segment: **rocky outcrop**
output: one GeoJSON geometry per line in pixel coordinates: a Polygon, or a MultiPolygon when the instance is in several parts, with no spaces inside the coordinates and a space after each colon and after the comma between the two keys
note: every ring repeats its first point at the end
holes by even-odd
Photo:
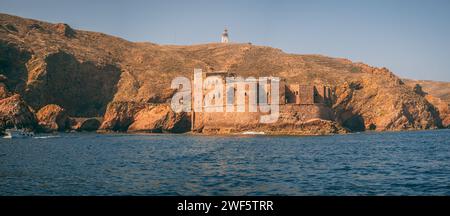
{"type": "Polygon", "coordinates": [[[211,135],[224,134],[249,134],[256,133],[254,134],[263,133],[269,135],[304,135],[308,136],[313,135],[320,135],[343,134],[350,132],[341,126],[336,122],[328,120],[320,119],[311,119],[307,121],[299,121],[294,123],[290,122],[285,122],[281,121],[274,124],[258,124],[251,126],[247,124],[247,127],[243,126],[235,127],[218,127],[206,126],[199,131],[203,134],[211,135]]]}
{"type": "Polygon", "coordinates": [[[432,105],[434,105],[439,112],[440,118],[442,119],[442,123],[443,127],[450,128],[450,83],[446,82],[430,81],[406,80],[403,81],[408,85],[418,94],[425,97],[432,105]]]}
{"type": "Polygon", "coordinates": [[[133,123],[129,126],[128,131],[131,132],[158,132],[156,133],[164,132],[168,132],[177,133],[186,132],[190,130],[190,121],[189,116],[185,113],[177,113],[173,112],[169,105],[165,104],[160,104],[162,105],[149,106],[141,110],[135,115],[133,123]]]}
{"type": "Polygon", "coordinates": [[[66,37],[71,38],[75,37],[76,33],[70,26],[64,23],[57,23],[59,24],[55,24],[55,26],[56,32],[57,32],[61,35],[66,37]]]}
{"type": "Polygon", "coordinates": [[[1,133],[4,129],[16,127],[19,128],[24,128],[30,130],[36,129],[37,125],[37,120],[33,110],[28,105],[22,98],[19,94],[14,94],[9,91],[7,86],[5,82],[7,81],[7,77],[1,74],[0,75],[0,131],[1,133]]]}
{"type": "Polygon", "coordinates": [[[29,66],[34,68],[29,75],[29,81],[24,93],[25,97],[31,106],[38,108],[48,104],[58,104],[64,107],[70,116],[81,117],[85,117],[103,115],[107,104],[111,101],[116,90],[116,84],[120,76],[120,71],[116,66],[109,64],[96,63],[91,61],[83,62],[78,61],[74,56],[66,52],[59,51],[48,55],[42,60],[35,60],[37,65],[29,66]]]}
{"type": "Polygon", "coordinates": [[[33,129],[37,128],[37,120],[35,115],[33,111],[26,103],[21,97],[20,95],[16,94],[9,97],[0,100],[0,131],[3,131],[4,129],[16,127],[19,128],[33,129]]]}
{"type": "Polygon", "coordinates": [[[190,119],[186,113],[178,114],[172,111],[169,105],[165,104],[153,104],[130,102],[113,102],[108,105],[102,124],[98,130],[105,131],[117,131],[140,132],[155,132],[153,133],[170,132],[177,133],[182,132],[186,132],[190,130],[190,119]]]}
{"type": "Polygon", "coordinates": [[[66,110],[59,106],[54,104],[50,104],[45,106],[38,111],[36,115],[39,122],[39,124],[44,131],[47,132],[59,131],[63,131],[67,129],[69,125],[69,118],[67,114],[66,110]]]}
{"type": "Polygon", "coordinates": [[[94,131],[98,130],[101,124],[101,118],[70,118],[70,129],[74,131],[94,131]]]}
{"type": "Polygon", "coordinates": [[[2,36],[0,36],[0,73],[2,76],[2,82],[8,87],[11,92],[15,92],[21,94],[23,94],[26,84],[27,77],[29,72],[26,63],[30,60],[31,56],[31,52],[17,44],[8,41],[4,41],[2,36]]]}
{"type": "Polygon", "coordinates": [[[269,134],[278,135],[284,135],[282,134],[291,135],[323,135],[340,134],[344,134],[349,132],[337,123],[333,121],[320,119],[311,119],[305,122],[301,122],[294,124],[293,129],[289,130],[289,127],[276,129],[277,127],[274,128],[274,130],[269,131],[269,134]]]}
{"type": "Polygon", "coordinates": [[[200,113],[195,113],[194,124],[194,131],[206,134],[224,134],[231,133],[258,132],[264,132],[270,134],[312,135],[319,134],[346,133],[347,131],[334,122],[335,117],[332,109],[322,104],[306,105],[301,106],[292,104],[280,105],[280,114],[278,119],[275,123],[265,124],[260,122],[262,115],[268,115],[254,112],[222,112],[200,113]],[[325,126],[321,129],[319,125],[325,126]]]}
{"type": "Polygon", "coordinates": [[[128,130],[128,127],[133,123],[135,114],[147,106],[143,103],[131,102],[111,102],[107,107],[104,117],[103,121],[99,129],[99,130],[112,131],[124,131],[128,130]]]}
{"type": "Polygon", "coordinates": [[[412,91],[405,85],[399,82],[390,83],[385,79],[391,79],[391,77],[377,76],[368,76],[358,80],[352,81],[344,84],[336,89],[337,99],[333,108],[334,108],[338,120],[343,126],[348,128],[353,131],[374,130],[382,131],[389,130],[430,129],[434,129],[442,126],[440,118],[434,107],[426,99],[412,91]],[[388,83],[384,85],[381,83],[388,83]]]}
{"type": "Polygon", "coordinates": [[[427,100],[428,101],[437,109],[442,122],[442,126],[446,128],[450,128],[450,107],[449,103],[446,102],[441,99],[429,94],[426,94],[425,97],[427,100]]]}

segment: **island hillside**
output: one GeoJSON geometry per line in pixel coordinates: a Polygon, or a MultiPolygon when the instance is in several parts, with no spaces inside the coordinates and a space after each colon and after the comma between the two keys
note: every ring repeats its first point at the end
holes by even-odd
{"type": "MultiPolygon", "coordinates": [[[[432,129],[448,127],[450,123],[449,110],[449,84],[423,81],[403,80],[386,68],[376,68],[363,63],[356,63],[343,58],[335,58],[319,55],[303,55],[286,53],[279,49],[247,43],[214,43],[184,46],[131,42],[117,37],[95,32],[76,30],[63,23],[56,24],[4,14],[0,14],[0,130],[16,127],[45,132],[73,130],[168,132],[188,132],[192,129],[190,113],[174,113],[168,104],[175,91],[169,88],[173,78],[179,76],[192,77],[194,68],[200,68],[204,71],[231,71],[243,77],[279,76],[289,83],[306,83],[318,86],[324,85],[332,87],[334,98],[327,111],[327,118],[301,119],[301,110],[286,108],[279,123],[271,126],[270,131],[278,130],[286,134],[318,134],[341,133],[369,130],[382,131],[432,129]]],[[[244,123],[242,130],[255,128],[244,123]]],[[[262,126],[260,130],[268,129],[262,126]]]]}

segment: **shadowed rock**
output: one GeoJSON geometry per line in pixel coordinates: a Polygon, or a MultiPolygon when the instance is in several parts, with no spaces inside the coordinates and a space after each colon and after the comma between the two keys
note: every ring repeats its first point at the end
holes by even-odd
{"type": "Polygon", "coordinates": [[[80,117],[87,116],[96,116],[104,114],[108,102],[112,100],[113,96],[116,91],[116,84],[120,76],[119,68],[112,65],[99,65],[93,62],[80,62],[72,55],[62,51],[48,55],[45,59],[45,67],[38,67],[31,75],[34,79],[28,83],[27,89],[25,93],[27,101],[34,107],[38,108],[48,104],[59,104],[65,108],[70,116],[80,117]]]}
{"type": "Polygon", "coordinates": [[[80,131],[94,131],[98,130],[101,124],[101,119],[99,118],[70,118],[70,128],[71,130],[80,131]]]}

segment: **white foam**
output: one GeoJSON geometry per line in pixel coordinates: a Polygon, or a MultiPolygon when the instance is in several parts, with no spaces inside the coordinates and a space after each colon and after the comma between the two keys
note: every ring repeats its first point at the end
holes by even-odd
{"type": "Polygon", "coordinates": [[[247,131],[242,133],[244,135],[263,135],[266,133],[262,132],[257,132],[251,131],[247,131]]]}
{"type": "Polygon", "coordinates": [[[59,136],[36,136],[32,138],[39,139],[43,139],[54,138],[61,137],[59,136]]]}

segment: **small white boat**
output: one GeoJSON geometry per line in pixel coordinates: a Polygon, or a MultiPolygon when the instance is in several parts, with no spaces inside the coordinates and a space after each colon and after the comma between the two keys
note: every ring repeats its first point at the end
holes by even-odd
{"type": "Polygon", "coordinates": [[[5,138],[11,138],[9,139],[16,138],[27,138],[32,137],[34,136],[34,132],[29,132],[23,129],[20,129],[14,128],[12,129],[6,129],[5,131],[6,135],[2,137],[5,138]]]}

